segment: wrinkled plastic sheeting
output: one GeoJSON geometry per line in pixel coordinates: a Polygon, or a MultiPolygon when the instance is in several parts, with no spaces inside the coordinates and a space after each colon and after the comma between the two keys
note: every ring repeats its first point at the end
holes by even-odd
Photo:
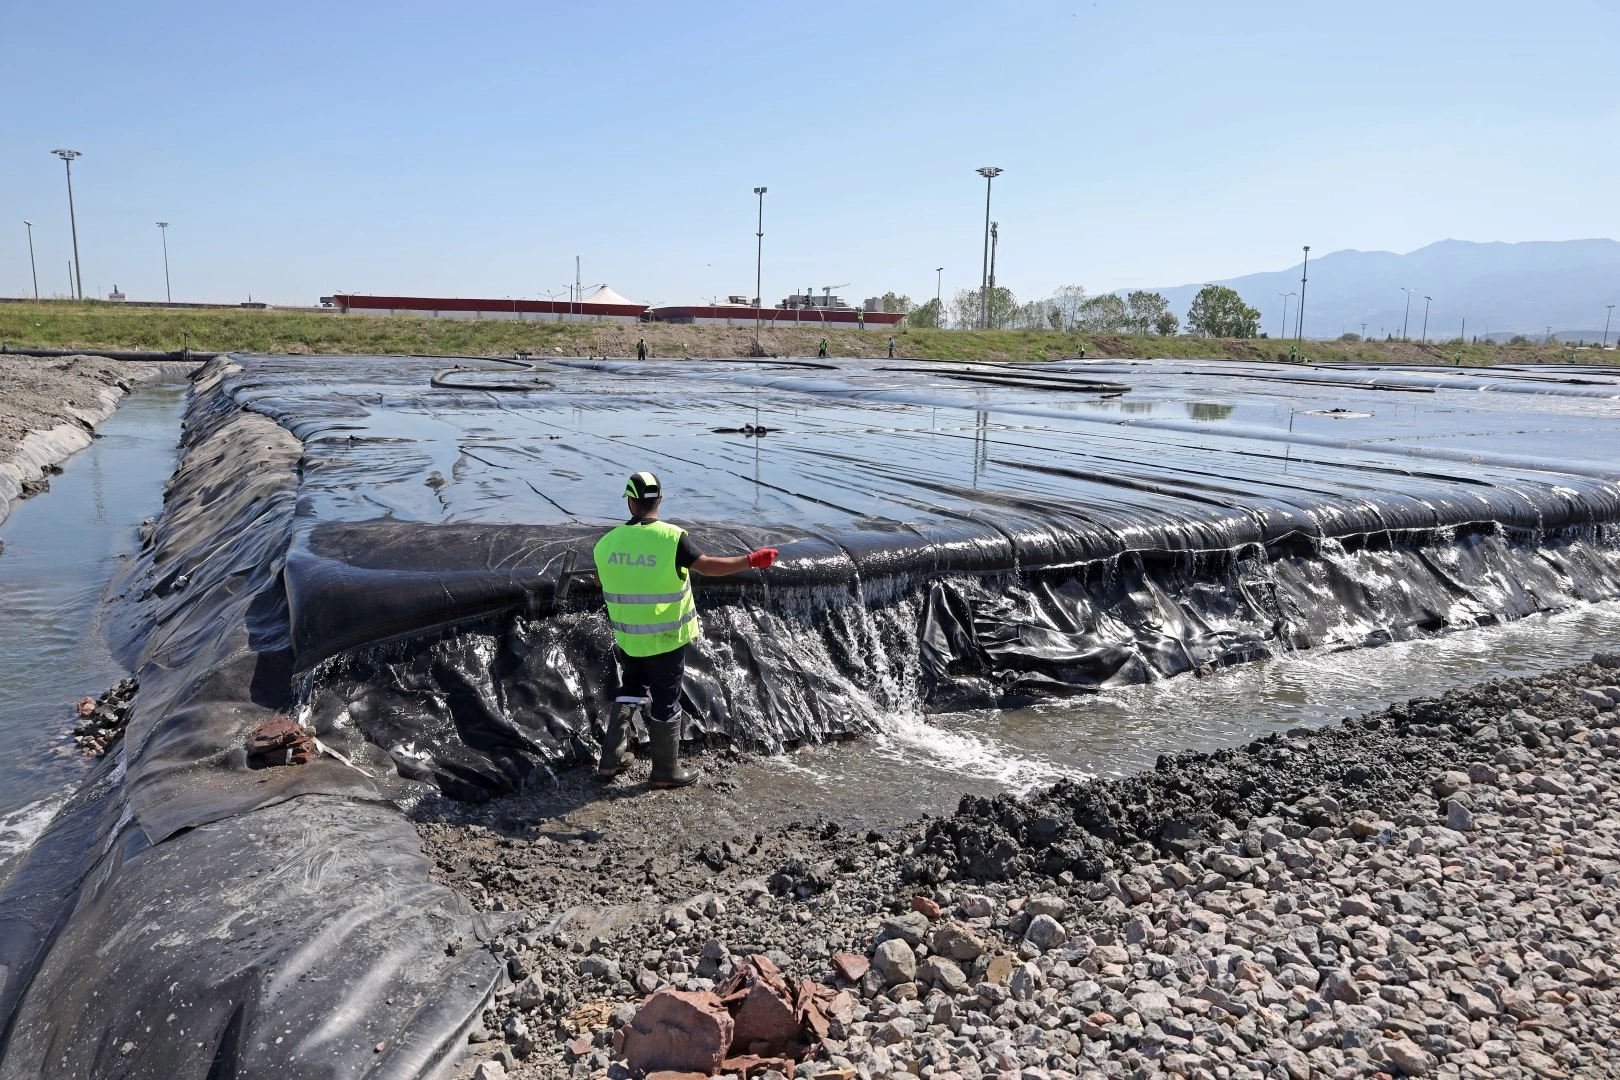
{"type": "MultiPolygon", "coordinates": [[[[691,734],[768,750],[881,730],[888,714],[1019,705],[1266,657],[1281,649],[1364,646],[1505,620],[1620,595],[1620,552],[1614,527],[1589,526],[1558,536],[1528,537],[1497,528],[1326,545],[1314,551],[1252,547],[1238,552],[1150,559],[1134,554],[1068,571],[996,577],[921,577],[894,586],[887,597],[802,588],[699,604],[704,634],[689,650],[683,703],[691,734]]],[[[514,612],[391,647],[351,653],[322,666],[310,700],[316,717],[345,716],[391,756],[400,772],[468,801],[519,790],[536,780],[542,766],[589,758],[614,691],[611,635],[600,612],[581,607],[544,616],[514,612]]]]}
{"type": "Polygon", "coordinates": [[[153,848],[127,830],[97,867],[21,1003],[0,1063],[0,1079],[68,1076],[292,1080],[429,1075],[459,1049],[495,983],[497,960],[476,947],[448,957],[443,943],[469,933],[465,909],[451,892],[431,883],[415,831],[395,810],[314,796],[198,827],[153,848]]]}
{"type": "Polygon", "coordinates": [[[429,880],[417,837],[389,801],[423,788],[399,777],[376,748],[354,754],[364,773],[324,756],[300,768],[252,769],[245,758],[245,735],[267,716],[293,708],[293,658],[282,572],[293,523],[301,444],[268,418],[246,411],[220,387],[240,367],[218,359],[196,381],[185,424],[182,461],[165,495],[165,509],[141,555],[117,586],[106,624],[115,649],[141,680],[124,738],[6,881],[0,907],[0,1076],[69,1075],[226,1076],[412,1076],[452,1052],[500,973],[492,956],[476,949],[454,964],[444,955],[447,940],[480,936],[466,901],[429,880]],[[187,1034],[152,1018],[171,1003],[191,1011],[187,1034]]]}

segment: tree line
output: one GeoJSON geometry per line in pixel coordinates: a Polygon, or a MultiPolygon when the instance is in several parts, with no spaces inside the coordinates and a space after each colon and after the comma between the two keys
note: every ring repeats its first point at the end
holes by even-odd
{"type": "MultiPolygon", "coordinates": [[[[1062,286],[1050,298],[1020,303],[1010,289],[997,285],[988,290],[988,326],[993,329],[1012,329],[1173,336],[1182,332],[1183,323],[1161,294],[1140,289],[1123,295],[1112,293],[1088,295],[1083,285],[1062,286]]],[[[1197,336],[1228,338],[1257,338],[1261,312],[1247,305],[1234,289],[1211,284],[1199,291],[1185,317],[1185,332],[1197,336]]],[[[905,325],[915,328],[976,328],[980,326],[983,294],[980,289],[961,289],[947,303],[935,298],[917,306],[906,296],[889,293],[882,298],[884,311],[906,313],[905,325]]]]}

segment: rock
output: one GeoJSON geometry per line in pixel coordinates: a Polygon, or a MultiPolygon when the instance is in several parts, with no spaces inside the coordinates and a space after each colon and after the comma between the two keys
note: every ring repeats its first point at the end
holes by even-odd
{"type": "Polygon", "coordinates": [[[913,949],[904,941],[897,938],[892,938],[879,944],[872,957],[872,965],[887,987],[901,983],[914,981],[917,970],[917,960],[913,949]]]}
{"type": "Polygon", "coordinates": [[[617,982],[620,977],[620,970],[617,962],[609,958],[597,955],[590,955],[581,959],[578,966],[581,974],[590,977],[602,979],[611,982],[617,982]]]}
{"type": "Polygon", "coordinates": [[[859,982],[867,973],[871,966],[870,961],[866,957],[856,954],[844,952],[836,954],[831,958],[835,971],[848,982],[859,982]]]}
{"type": "Polygon", "coordinates": [[[1569,789],[1565,784],[1551,777],[1543,775],[1536,775],[1531,782],[1531,786],[1535,792],[1557,796],[1569,795],[1569,789]]]}
{"type": "Polygon", "coordinates": [[[1099,946],[1092,951],[1093,956],[1099,964],[1123,965],[1129,963],[1129,952],[1124,946],[1108,945],[1099,946]]]}
{"type": "Polygon", "coordinates": [[[508,999],[513,1006],[521,1010],[533,1010],[543,1004],[545,987],[532,973],[516,985],[508,999]]]}
{"type": "Polygon", "coordinates": [[[722,997],[731,1004],[734,1026],[731,1049],[758,1055],[773,1056],[789,1051],[800,1041],[800,1024],[793,1001],[779,980],[754,979],[745,989],[740,985],[734,987],[743,973],[740,968],[738,975],[729,981],[722,997]],[[739,1004],[735,999],[737,993],[745,994],[739,1004]]]}
{"type": "Polygon", "coordinates": [[[1377,907],[1366,895],[1354,895],[1343,898],[1340,903],[1340,915],[1344,917],[1358,916],[1371,917],[1375,916],[1377,912],[1377,907]]]}
{"type": "Polygon", "coordinates": [[[1032,919],[1023,939],[1044,952],[1064,943],[1067,939],[1067,933],[1063,926],[1050,915],[1042,914],[1032,919]]]}
{"type": "Polygon", "coordinates": [[[1466,772],[1452,770],[1448,770],[1435,779],[1432,786],[1435,793],[1439,798],[1445,799],[1459,791],[1471,786],[1472,781],[1466,772]]]}
{"type": "Polygon", "coordinates": [[[646,1074],[661,1070],[685,1070],[711,1075],[718,1070],[732,1042],[734,1029],[732,1017],[713,993],[664,990],[653,995],[643,1004],[629,1024],[619,1030],[615,1039],[615,1055],[626,1059],[632,1069],[646,1074]]]}
{"type": "Polygon", "coordinates": [[[1144,1023],[1161,1021],[1171,1015],[1171,1003],[1168,997],[1160,993],[1145,992],[1137,994],[1129,999],[1130,1006],[1141,1018],[1144,1023]]]}
{"type": "Polygon", "coordinates": [[[1468,766],[1468,775],[1472,784],[1478,785],[1495,786],[1499,781],[1499,777],[1495,768],[1486,763],[1473,763],[1468,766]]]}
{"type": "Polygon", "coordinates": [[[929,929],[929,920],[923,913],[912,911],[896,917],[885,919],[878,937],[879,943],[891,939],[900,939],[913,949],[922,944],[929,929]]]}
{"type": "Polygon", "coordinates": [[[1583,688],[1578,688],[1575,693],[1579,699],[1601,711],[1609,711],[1616,708],[1616,702],[1605,694],[1598,690],[1583,688]]]}
{"type": "Polygon", "coordinates": [[[1477,1020],[1496,1015],[1499,1011],[1496,1005],[1488,996],[1471,990],[1462,990],[1453,993],[1452,998],[1470,1019],[1477,1020]]]}
{"type": "Polygon", "coordinates": [[[971,962],[987,951],[984,942],[968,928],[958,923],[946,923],[936,928],[929,937],[929,948],[932,953],[940,954],[959,962],[971,962]]]}
{"type": "Polygon", "coordinates": [[[1322,998],[1327,1001],[1341,1001],[1347,1004],[1359,1004],[1362,999],[1360,990],[1350,973],[1345,971],[1331,971],[1326,977],[1321,993],[1322,998]]]}
{"type": "Polygon", "coordinates": [[[981,894],[971,894],[963,899],[961,906],[962,915],[967,918],[987,918],[992,917],[997,909],[997,903],[989,897],[981,894]]]}
{"type": "Polygon", "coordinates": [[[1039,968],[1029,962],[1024,962],[1013,969],[1008,980],[1008,991],[1016,1001],[1029,1001],[1045,984],[1045,979],[1039,968]]]}
{"type": "Polygon", "coordinates": [[[1381,1047],[1387,1057],[1405,1076],[1426,1076],[1435,1068],[1437,1061],[1435,1057],[1408,1039],[1394,1039],[1382,1043],[1381,1047]]]}
{"type": "Polygon", "coordinates": [[[1458,800],[1448,800],[1446,807],[1446,827],[1460,832],[1471,832],[1475,830],[1475,822],[1470,809],[1458,800]]]}
{"type": "Polygon", "coordinates": [[[472,1080],[506,1080],[508,1074],[505,1068],[499,1061],[491,1060],[480,1063],[473,1074],[472,1080]]]}
{"type": "Polygon", "coordinates": [[[1224,852],[1220,852],[1209,861],[1209,868],[1229,880],[1236,880],[1244,877],[1254,868],[1251,860],[1224,852]]]}
{"type": "Polygon", "coordinates": [[[987,966],[984,978],[987,983],[998,986],[1003,985],[1008,981],[1015,965],[1012,957],[1004,955],[999,955],[992,958],[987,966]]]}
{"type": "Polygon", "coordinates": [[[914,895],[911,902],[913,910],[921,914],[927,919],[932,920],[939,918],[941,914],[941,910],[939,904],[927,897],[919,895],[914,895]]]}
{"type": "Polygon", "coordinates": [[[534,1050],[535,1044],[527,1024],[522,1018],[514,1015],[507,1018],[503,1025],[503,1035],[515,1056],[520,1059],[526,1059],[534,1050]]]}
{"type": "Polygon", "coordinates": [[[940,955],[930,955],[918,966],[916,978],[920,982],[936,984],[949,995],[960,995],[966,991],[969,984],[966,976],[958,965],[952,960],[940,955]]]}
{"type": "Polygon", "coordinates": [[[1040,895],[1030,899],[1025,908],[1032,917],[1046,915],[1056,919],[1061,917],[1067,906],[1066,902],[1060,897],[1053,895],[1040,895]]]}

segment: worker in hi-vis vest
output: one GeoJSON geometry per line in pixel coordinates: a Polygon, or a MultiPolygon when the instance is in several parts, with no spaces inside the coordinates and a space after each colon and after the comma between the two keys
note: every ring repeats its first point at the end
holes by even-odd
{"type": "Polygon", "coordinates": [[[616,642],[620,681],[602,745],[598,774],[603,781],[614,778],[633,761],[628,749],[631,717],[641,708],[649,735],[652,763],[651,788],[674,788],[693,783],[699,775],[678,764],[678,753],[682,730],[681,696],[686,646],[698,636],[699,628],[690,579],[691,571],[707,576],[727,576],[750,568],[763,569],[773,565],[778,550],[766,547],[743,556],[717,557],[700,554],[683,528],[658,520],[662,491],[658,478],[648,471],[631,474],[624,491],[631,519],[607,533],[594,547],[593,559],[616,642]]]}

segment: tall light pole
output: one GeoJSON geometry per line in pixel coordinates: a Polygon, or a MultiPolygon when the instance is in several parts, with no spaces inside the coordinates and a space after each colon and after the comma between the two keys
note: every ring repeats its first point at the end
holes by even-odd
{"type": "Polygon", "coordinates": [[[1425,301],[1424,318],[1421,342],[1426,344],[1426,332],[1427,324],[1432,297],[1425,295],[1425,301]]]}
{"type": "Polygon", "coordinates": [[[1403,329],[1402,338],[1403,342],[1408,340],[1408,330],[1411,298],[1416,289],[1401,287],[1401,290],[1407,294],[1406,298],[1405,313],[1403,317],[1403,329]]]}
{"type": "Polygon", "coordinates": [[[1304,245],[1304,261],[1302,268],[1301,288],[1299,297],[1300,303],[1296,312],[1296,353],[1302,346],[1302,328],[1308,265],[1309,245],[1304,245]]]}
{"type": "Polygon", "coordinates": [[[975,171],[987,181],[986,194],[985,228],[984,249],[981,280],[981,329],[988,329],[988,293],[989,271],[991,185],[994,178],[1004,171],[998,167],[981,167],[975,171]]]}
{"type": "Polygon", "coordinates": [[[24,221],[27,231],[34,299],[37,303],[39,296],[34,248],[32,241],[32,222],[26,219],[24,221]]]}
{"type": "Polygon", "coordinates": [[[156,223],[163,240],[163,249],[165,276],[166,302],[172,303],[172,294],[170,290],[170,281],[166,242],[166,233],[169,223],[164,221],[160,221],[156,223]]]}
{"type": "MultiPolygon", "coordinates": [[[[1612,312],[1615,305],[1609,304],[1607,308],[1605,328],[1602,345],[1603,348],[1607,349],[1607,338],[1612,317],[1612,312]]],[[[36,286],[36,300],[37,298],[37,284],[36,286]]]]}
{"type": "Polygon", "coordinates": [[[82,301],[82,269],[77,244],[76,223],[71,182],[71,161],[81,155],[79,151],[68,149],[56,149],[51,152],[62,159],[66,168],[67,186],[70,210],[70,223],[73,245],[76,298],[82,301]]]}
{"type": "Polygon", "coordinates": [[[941,299],[942,285],[942,276],[943,266],[936,268],[936,308],[940,307],[942,303],[941,299]]]}
{"type": "Polygon", "coordinates": [[[767,192],[767,187],[762,186],[752,189],[758,198],[758,213],[756,231],[757,248],[756,257],[756,294],[755,299],[756,323],[755,355],[762,355],[763,351],[760,338],[761,332],[762,278],[763,197],[767,192]]]}
{"type": "Polygon", "coordinates": [[[1278,294],[1284,301],[1282,324],[1279,338],[1286,339],[1286,332],[1288,304],[1289,298],[1295,297],[1298,294],[1291,292],[1278,294]]]}

